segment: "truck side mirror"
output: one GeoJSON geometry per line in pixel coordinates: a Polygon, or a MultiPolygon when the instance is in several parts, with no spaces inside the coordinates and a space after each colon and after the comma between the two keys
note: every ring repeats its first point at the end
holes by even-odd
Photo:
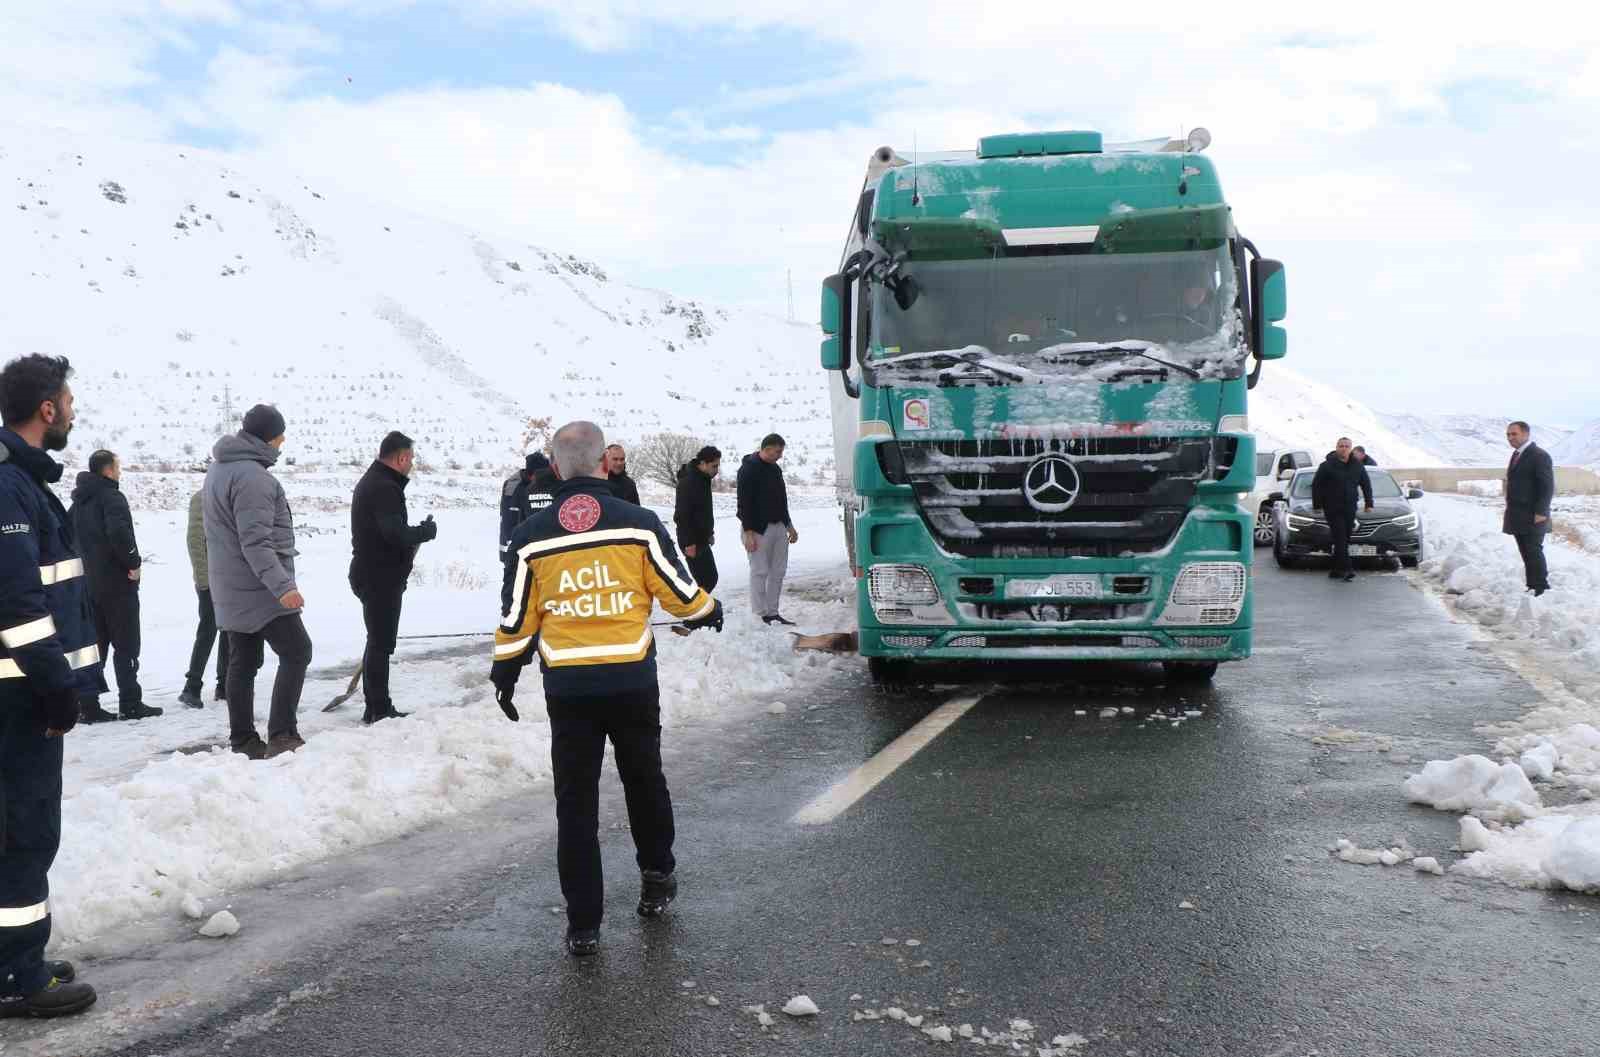
{"type": "Polygon", "coordinates": [[[844,278],[840,275],[832,275],[823,281],[820,316],[822,332],[826,335],[838,335],[840,328],[842,313],[843,291],[844,278]]]}
{"type": "Polygon", "coordinates": [[[1425,493],[1421,488],[1412,487],[1407,490],[1407,496],[1408,500],[1414,500],[1423,498],[1425,493]]]}
{"type": "Polygon", "coordinates": [[[1254,351],[1260,360],[1283,358],[1287,352],[1287,334],[1283,327],[1275,325],[1287,316],[1286,279],[1282,262],[1262,258],[1251,261],[1251,277],[1253,340],[1254,351]]]}
{"type": "Polygon", "coordinates": [[[843,370],[846,366],[842,344],[838,336],[829,336],[821,342],[821,365],[824,370],[843,370]]]}

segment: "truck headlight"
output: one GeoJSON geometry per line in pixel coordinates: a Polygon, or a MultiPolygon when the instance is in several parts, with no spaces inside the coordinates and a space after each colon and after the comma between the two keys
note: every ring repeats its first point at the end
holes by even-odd
{"type": "Polygon", "coordinates": [[[1316,519],[1311,517],[1295,514],[1287,514],[1287,524],[1292,529],[1304,529],[1309,528],[1316,523],[1316,519]]]}
{"type": "Polygon", "coordinates": [[[1178,605],[1231,605],[1243,600],[1246,588],[1247,574],[1243,563],[1225,562],[1190,563],[1182,567],[1171,594],[1171,602],[1178,605]]]}
{"type": "Polygon", "coordinates": [[[1393,527],[1404,530],[1412,530],[1418,527],[1419,521],[1419,517],[1415,512],[1395,518],[1391,523],[1393,527]]]}
{"type": "Polygon", "coordinates": [[[904,564],[877,564],[868,569],[869,602],[878,618],[889,623],[944,623],[952,620],[946,612],[916,611],[921,607],[940,606],[942,595],[931,573],[923,566],[904,564]]]}

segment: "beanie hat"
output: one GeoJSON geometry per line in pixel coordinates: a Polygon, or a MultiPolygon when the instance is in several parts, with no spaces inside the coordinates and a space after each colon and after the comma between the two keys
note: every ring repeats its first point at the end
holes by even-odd
{"type": "Polygon", "coordinates": [[[550,465],[548,458],[542,452],[534,452],[527,455],[525,464],[527,472],[536,472],[548,469],[550,465]]]}
{"type": "Polygon", "coordinates": [[[257,404],[244,415],[242,432],[256,437],[265,443],[285,434],[286,425],[284,417],[275,407],[265,404],[257,404]]]}

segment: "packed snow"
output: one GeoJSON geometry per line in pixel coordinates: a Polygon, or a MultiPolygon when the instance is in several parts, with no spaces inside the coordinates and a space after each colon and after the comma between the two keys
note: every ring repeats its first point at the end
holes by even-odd
{"type": "Polygon", "coordinates": [[[1557,497],[1552,510],[1553,531],[1546,546],[1552,589],[1538,599],[1525,591],[1522,564],[1513,540],[1501,532],[1502,500],[1431,495],[1421,502],[1429,552],[1418,571],[1457,615],[1480,624],[1501,655],[1540,691],[1518,719],[1481,728],[1492,740],[1491,752],[1431,762],[1404,782],[1407,798],[1443,810],[1464,812],[1457,848],[1465,855],[1449,869],[1459,875],[1524,887],[1559,888],[1600,893],[1600,729],[1600,498],[1557,497]]]}

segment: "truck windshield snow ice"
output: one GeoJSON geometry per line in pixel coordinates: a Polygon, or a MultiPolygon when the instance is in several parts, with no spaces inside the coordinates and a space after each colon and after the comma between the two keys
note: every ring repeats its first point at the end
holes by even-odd
{"type": "Polygon", "coordinates": [[[1126,659],[1164,662],[1171,678],[1210,678],[1220,661],[1247,658],[1251,648],[1252,517],[1239,504],[1255,482],[1255,444],[1248,427],[1247,396],[1265,361],[1287,353],[1285,272],[1238,233],[1211,162],[1200,154],[1210,137],[1198,129],[1186,139],[1107,147],[1097,132],[1057,132],[985,137],[975,151],[904,159],[885,147],[873,154],[837,272],[823,283],[821,364],[830,374],[837,474],[852,569],[857,579],[860,646],[876,679],[901,678],[912,661],[956,659],[1126,659]]]}

